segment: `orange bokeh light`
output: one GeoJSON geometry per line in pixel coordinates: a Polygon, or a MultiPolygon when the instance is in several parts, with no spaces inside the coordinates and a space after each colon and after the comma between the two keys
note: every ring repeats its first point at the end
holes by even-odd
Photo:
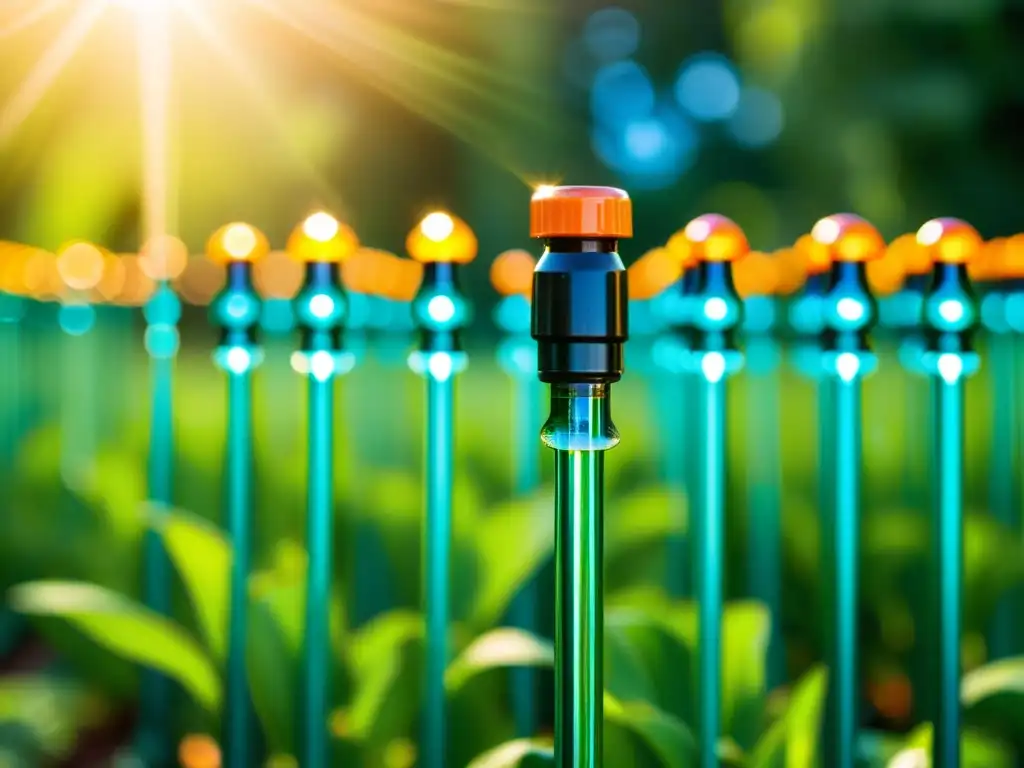
{"type": "Polygon", "coordinates": [[[803,263],[802,268],[805,276],[822,274],[831,268],[832,260],[832,255],[829,247],[817,241],[811,234],[800,236],[793,247],[793,257],[801,259],[803,263]]]}
{"type": "Polygon", "coordinates": [[[123,257],[104,250],[103,255],[103,271],[100,279],[93,291],[95,300],[102,302],[113,302],[122,291],[126,278],[126,271],[123,257]]]}
{"type": "Polygon", "coordinates": [[[654,298],[682,276],[682,270],[679,260],[666,248],[655,248],[642,256],[628,268],[628,278],[629,299],[634,301],[654,298]]]}
{"type": "Polygon", "coordinates": [[[206,246],[206,254],[209,260],[219,263],[238,262],[254,262],[262,259],[270,252],[270,245],[265,235],[259,230],[249,224],[236,222],[225,226],[216,231],[209,239],[206,246]]]}
{"type": "Polygon", "coordinates": [[[915,234],[904,234],[893,240],[889,245],[886,252],[885,259],[893,259],[901,265],[903,272],[907,275],[923,275],[930,272],[933,265],[931,255],[928,248],[919,243],[915,234]]]}
{"type": "Polygon", "coordinates": [[[153,280],[173,280],[180,276],[187,266],[189,254],[186,245],[179,239],[170,235],[159,235],[152,238],[143,245],[138,257],[138,266],[146,276],[153,280]]]}
{"type": "Polygon", "coordinates": [[[791,295],[800,290],[806,281],[809,263],[805,255],[795,248],[787,248],[775,252],[772,257],[778,266],[776,289],[779,295],[791,295]]]}
{"type": "Polygon", "coordinates": [[[253,284],[262,297],[270,299],[293,299],[301,289],[304,277],[304,268],[302,263],[291,257],[285,251],[272,251],[264,258],[255,263],[253,269],[253,284]]]}
{"type": "Polygon", "coordinates": [[[103,253],[98,247],[90,243],[82,241],[78,241],[67,244],[60,249],[56,261],[56,267],[63,282],[67,287],[75,291],[87,291],[96,287],[102,279],[105,264],[103,253]]]}
{"type": "Polygon", "coordinates": [[[133,254],[128,254],[121,257],[125,270],[125,279],[120,293],[113,302],[125,306],[141,306],[155,293],[156,281],[143,270],[141,257],[133,254]]]}
{"type": "Polygon", "coordinates": [[[205,255],[197,255],[190,258],[186,269],[174,284],[176,290],[184,301],[197,306],[208,306],[211,302],[222,289],[226,281],[226,267],[224,263],[216,259],[212,259],[205,255]]]}
{"type": "Polygon", "coordinates": [[[745,256],[736,261],[733,271],[733,277],[736,290],[743,299],[752,296],[772,296],[779,289],[781,266],[776,257],[762,252],[751,251],[745,256]]]}
{"type": "Polygon", "coordinates": [[[512,249],[499,254],[492,263],[490,270],[490,279],[493,286],[498,293],[505,296],[522,295],[528,298],[532,296],[533,282],[533,275],[537,260],[527,251],[520,249],[512,249]]]}
{"type": "Polygon", "coordinates": [[[221,768],[221,752],[217,743],[212,737],[205,735],[188,735],[180,743],[178,753],[179,762],[185,768],[221,768]]]}

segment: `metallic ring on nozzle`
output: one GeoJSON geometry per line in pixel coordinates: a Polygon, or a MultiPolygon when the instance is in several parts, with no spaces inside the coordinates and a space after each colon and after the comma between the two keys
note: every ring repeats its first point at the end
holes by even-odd
{"type": "Polygon", "coordinates": [[[546,239],[546,249],[534,272],[531,332],[538,345],[538,374],[541,381],[548,383],[602,384],[618,381],[623,373],[623,345],[628,336],[628,282],[622,260],[616,252],[618,238],[632,235],[631,203],[626,192],[606,187],[555,187],[539,189],[531,201],[532,236],[546,239]]]}

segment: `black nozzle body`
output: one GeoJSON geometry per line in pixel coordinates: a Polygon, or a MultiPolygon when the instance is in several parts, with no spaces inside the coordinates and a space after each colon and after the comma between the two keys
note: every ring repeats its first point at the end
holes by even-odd
{"type": "Polygon", "coordinates": [[[619,380],[624,370],[623,346],[628,337],[628,294],[627,273],[617,252],[617,240],[607,240],[556,238],[550,240],[534,274],[531,333],[538,344],[538,376],[543,383],[611,383],[619,380]]]}

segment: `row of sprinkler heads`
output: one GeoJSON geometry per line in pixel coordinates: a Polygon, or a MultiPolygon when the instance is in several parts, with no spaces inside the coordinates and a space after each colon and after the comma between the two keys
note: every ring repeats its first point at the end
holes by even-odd
{"type": "MultiPolygon", "coordinates": [[[[224,287],[228,263],[250,262],[254,287],[263,299],[294,299],[302,287],[305,262],[339,263],[344,288],[357,293],[410,302],[420,287],[424,262],[467,263],[477,256],[477,239],[467,223],[441,210],[426,215],[410,233],[405,244],[411,260],[361,245],[352,229],[324,211],[312,214],[293,231],[283,251],[274,251],[260,230],[239,222],[221,228],[209,239],[205,255],[190,257],[184,242],[167,234],[150,239],[137,254],[116,254],[88,242],[72,241],[53,253],[27,245],[0,242],[0,292],[44,301],[142,306],[151,298],[160,282],[169,282],[181,299],[196,305],[208,305],[224,287]]],[[[981,308],[981,319],[992,329],[1024,330],[1024,293],[1016,295],[1024,276],[1024,235],[983,241],[971,226],[949,219],[933,220],[914,234],[904,234],[887,244],[867,221],[846,215],[826,217],[792,246],[771,252],[751,250],[741,229],[725,217],[700,217],[629,266],[629,299],[639,301],[664,297],[703,258],[731,262],[733,283],[740,298],[797,296],[802,290],[811,294],[812,302],[796,308],[790,319],[797,332],[814,332],[816,312],[812,300],[836,261],[863,261],[872,296],[881,298],[910,295],[881,309],[882,325],[900,325],[899,315],[918,316],[912,297],[927,290],[936,261],[960,259],[973,283],[990,289],[981,308]],[[693,238],[703,226],[709,227],[706,243],[693,238]]],[[[501,253],[491,264],[493,286],[502,294],[530,297],[534,259],[524,250],[501,253]]]]}

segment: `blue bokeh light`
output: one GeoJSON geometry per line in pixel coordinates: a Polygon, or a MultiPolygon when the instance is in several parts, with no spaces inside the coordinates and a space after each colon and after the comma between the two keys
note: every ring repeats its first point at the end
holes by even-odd
{"type": "Polygon", "coordinates": [[[747,87],[742,90],[735,112],[730,117],[727,128],[730,134],[737,143],[750,148],[758,148],[766,146],[777,140],[784,128],[784,112],[782,104],[778,97],[770,91],[754,87],[747,87]]]}
{"type": "Polygon", "coordinates": [[[603,125],[622,125],[636,119],[648,117],[654,109],[656,101],[654,85],[648,73],[635,61],[625,60],[603,66],[594,77],[591,93],[591,108],[594,119],[603,125]]]}
{"type": "Polygon", "coordinates": [[[594,12],[585,23],[583,31],[583,40],[591,55],[602,61],[613,61],[627,58],[636,52],[640,41],[640,24],[636,17],[627,10],[617,7],[609,7],[594,12]]]}
{"type": "Polygon", "coordinates": [[[593,145],[595,153],[605,165],[627,178],[630,184],[638,188],[657,189],[671,185],[692,165],[699,139],[692,125],[684,118],[671,110],[659,109],[649,116],[633,119],[620,126],[599,125],[594,128],[593,145]]]}
{"type": "Polygon", "coordinates": [[[738,73],[732,63],[726,57],[716,53],[702,53],[691,58],[683,65],[675,85],[675,96],[680,105],[692,118],[706,122],[729,119],[736,111],[740,103],[741,87],[738,73]]]}

